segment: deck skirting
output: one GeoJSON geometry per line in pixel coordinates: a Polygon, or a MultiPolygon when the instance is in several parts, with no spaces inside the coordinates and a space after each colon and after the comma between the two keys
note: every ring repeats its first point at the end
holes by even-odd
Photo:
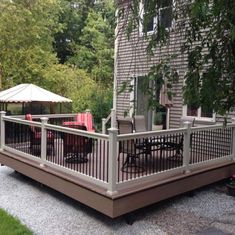
{"type": "Polygon", "coordinates": [[[63,173],[59,171],[46,166],[42,167],[37,162],[14,155],[5,151],[0,153],[0,163],[5,165],[39,182],[76,200],[110,217],[114,218],[141,208],[172,197],[218,181],[229,177],[233,174],[235,174],[235,162],[233,161],[209,167],[186,174],[182,174],[157,182],[147,182],[141,186],[136,186],[127,190],[118,191],[117,194],[112,195],[108,195],[106,190],[101,187],[86,182],[71,175],[63,173]]]}

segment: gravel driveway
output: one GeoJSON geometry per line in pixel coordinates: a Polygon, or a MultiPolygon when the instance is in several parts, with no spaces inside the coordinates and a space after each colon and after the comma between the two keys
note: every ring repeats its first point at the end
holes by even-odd
{"type": "Polygon", "coordinates": [[[196,191],[194,196],[182,195],[140,210],[132,214],[134,221],[133,225],[128,225],[123,217],[112,220],[101,214],[67,197],[32,180],[15,172],[11,169],[6,167],[0,167],[0,207],[5,209],[11,214],[16,216],[36,234],[41,235],[74,235],[79,234],[90,235],[103,235],[122,234],[134,235],[171,234],[186,235],[193,234],[204,235],[211,234],[215,235],[230,234],[235,234],[235,198],[226,195],[222,183],[206,187],[196,191]]]}

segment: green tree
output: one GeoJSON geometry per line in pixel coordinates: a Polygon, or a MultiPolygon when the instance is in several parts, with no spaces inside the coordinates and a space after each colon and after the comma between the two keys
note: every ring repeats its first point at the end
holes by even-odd
{"type": "Polygon", "coordinates": [[[232,0],[197,0],[193,2],[190,1],[190,5],[186,9],[186,14],[189,18],[189,26],[186,32],[186,42],[184,48],[188,55],[189,63],[189,69],[186,75],[186,80],[187,86],[185,87],[184,96],[186,102],[189,103],[195,102],[198,106],[202,106],[209,110],[213,110],[221,115],[225,115],[234,108],[235,102],[235,2],[232,0]],[[197,93],[197,96],[191,97],[190,93],[197,93]]]}
{"type": "MultiPolygon", "coordinates": [[[[74,100],[73,106],[73,110],[80,112],[90,108],[94,114],[96,120],[100,122],[102,117],[107,116],[111,106],[111,102],[112,58],[112,49],[108,51],[108,35],[112,35],[104,22],[104,17],[107,21],[111,18],[103,12],[99,19],[102,19],[102,28],[97,28],[97,33],[99,40],[103,40],[104,44],[92,42],[96,50],[96,54],[100,59],[98,64],[97,60],[90,71],[88,67],[75,66],[67,61],[67,58],[71,58],[77,55],[77,48],[82,46],[82,40],[85,46],[86,37],[81,33],[85,26],[87,31],[89,31],[87,24],[89,15],[95,14],[91,7],[94,3],[86,0],[80,1],[50,0],[6,0],[0,2],[0,76],[2,83],[4,89],[20,83],[33,83],[41,86],[60,94],[68,97],[74,100]],[[58,58],[59,52],[55,51],[56,45],[60,48],[60,36],[61,38],[61,55],[65,56],[66,63],[61,63],[62,57],[58,58]],[[95,76],[100,77],[105,81],[101,84],[97,84],[95,80],[95,76]],[[63,49],[63,39],[69,45],[64,45],[67,49],[63,49]],[[111,94],[106,98],[105,93],[111,94]],[[104,87],[104,85],[108,80],[108,85],[104,87]],[[62,16],[67,18],[61,20],[62,16]],[[65,52],[68,48],[69,53],[65,52]],[[70,15],[68,14],[71,9],[70,15]]],[[[87,53],[93,50],[86,46],[87,53]]],[[[111,40],[109,45],[113,44],[111,40]]]]}
{"type": "Polygon", "coordinates": [[[68,62],[74,65],[79,68],[84,69],[89,73],[95,81],[110,85],[112,84],[113,76],[112,71],[113,73],[114,35],[114,18],[114,7],[110,3],[110,1],[100,1],[100,3],[95,4],[94,8],[89,11],[85,24],[84,28],[82,30],[82,34],[80,38],[80,44],[77,44],[75,47],[76,52],[74,56],[70,58],[68,62]]]}
{"type": "Polygon", "coordinates": [[[59,16],[59,23],[63,25],[63,30],[56,33],[55,35],[54,48],[56,52],[59,59],[60,63],[64,63],[71,57],[75,55],[74,47],[80,44],[80,38],[82,34],[82,29],[84,28],[87,17],[89,11],[94,5],[94,0],[61,0],[62,10],[59,16]]]}
{"type": "Polygon", "coordinates": [[[43,76],[44,70],[57,63],[56,55],[53,52],[52,42],[53,42],[53,34],[61,29],[60,24],[58,24],[58,14],[60,10],[59,1],[55,0],[29,1],[8,1],[0,2],[0,32],[1,30],[0,39],[0,63],[3,87],[7,87],[16,84],[35,81],[33,83],[41,84],[46,77],[43,76]]]}

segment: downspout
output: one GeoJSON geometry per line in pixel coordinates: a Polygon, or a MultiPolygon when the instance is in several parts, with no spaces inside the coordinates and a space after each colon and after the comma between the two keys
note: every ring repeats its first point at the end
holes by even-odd
{"type": "Polygon", "coordinates": [[[118,62],[117,64],[118,41],[118,7],[115,12],[116,23],[115,34],[114,51],[114,73],[113,90],[113,108],[116,112],[117,104],[117,66],[118,62]]]}

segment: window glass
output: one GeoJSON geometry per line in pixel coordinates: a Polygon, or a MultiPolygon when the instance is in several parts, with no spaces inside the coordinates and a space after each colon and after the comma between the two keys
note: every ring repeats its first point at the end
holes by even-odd
{"type": "Polygon", "coordinates": [[[172,26],[173,14],[173,0],[159,0],[157,3],[158,7],[159,5],[158,12],[159,18],[157,21],[157,15],[154,9],[148,9],[151,7],[147,6],[151,3],[149,1],[145,1],[143,2],[145,3],[141,4],[142,20],[143,18],[142,27],[142,32],[152,32],[154,31],[158,20],[162,27],[169,28],[172,26]]]}
{"type": "Polygon", "coordinates": [[[146,85],[145,77],[138,77],[137,80],[136,97],[136,114],[139,115],[145,115],[147,112],[147,107],[148,99],[146,95],[143,90],[146,85]]]}
{"type": "Polygon", "coordinates": [[[201,109],[201,117],[208,117],[212,118],[213,116],[213,110],[209,110],[204,108],[203,106],[201,109]]]}
{"type": "Polygon", "coordinates": [[[192,105],[190,106],[189,104],[187,107],[187,116],[193,116],[197,117],[198,115],[198,108],[192,105]]]}
{"type": "Polygon", "coordinates": [[[146,32],[154,31],[154,17],[152,17],[148,14],[144,14],[143,24],[144,28],[143,26],[143,31],[146,32]]]}
{"type": "Polygon", "coordinates": [[[172,6],[173,2],[173,0],[159,0],[158,3],[161,8],[172,6]]]}
{"type": "Polygon", "coordinates": [[[196,106],[190,105],[192,106],[188,105],[187,108],[187,116],[191,116],[199,118],[213,118],[213,110],[209,110],[203,107],[197,108],[196,106]]]}
{"type": "Polygon", "coordinates": [[[166,7],[168,8],[161,9],[160,12],[160,20],[161,26],[165,27],[166,28],[170,28],[172,26],[172,22],[173,16],[172,7],[166,7]]]}

